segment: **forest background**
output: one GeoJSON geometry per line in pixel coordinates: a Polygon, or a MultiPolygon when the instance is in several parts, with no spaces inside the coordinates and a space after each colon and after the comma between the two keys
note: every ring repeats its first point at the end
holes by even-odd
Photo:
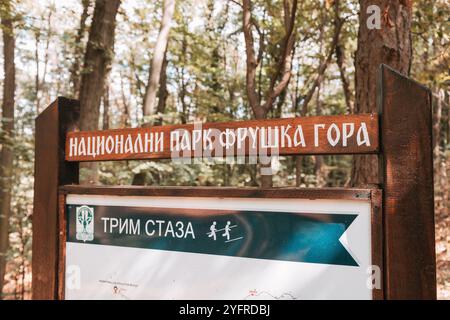
{"type": "MultiPolygon", "coordinates": [[[[312,0],[121,0],[38,0],[0,0],[1,31],[0,58],[1,127],[0,136],[0,291],[2,299],[29,299],[31,295],[31,277],[34,152],[34,118],[59,96],[79,99],[81,104],[81,128],[85,130],[186,123],[197,121],[218,121],[375,112],[375,74],[380,63],[385,63],[429,87],[433,96],[433,121],[436,239],[438,299],[450,299],[450,219],[449,215],[450,161],[450,56],[449,3],[445,0],[312,0]]],[[[377,182],[374,156],[323,156],[281,157],[273,164],[274,176],[261,176],[257,165],[221,163],[174,164],[169,161],[126,161],[83,165],[80,175],[84,183],[115,184],[210,186],[296,186],[301,187],[354,186],[377,182]]]]}

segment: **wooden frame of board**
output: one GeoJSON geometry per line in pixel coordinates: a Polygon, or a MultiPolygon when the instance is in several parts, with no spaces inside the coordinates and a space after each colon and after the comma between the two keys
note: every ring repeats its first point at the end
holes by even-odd
{"type": "MultiPolygon", "coordinates": [[[[66,232],[67,228],[66,224],[65,199],[68,194],[85,195],[133,196],[164,197],[178,196],[191,197],[246,198],[264,198],[320,200],[337,200],[370,201],[371,207],[371,251],[372,264],[380,267],[382,276],[383,261],[382,238],[382,191],[378,189],[318,188],[272,188],[268,189],[246,188],[182,187],[142,187],[138,186],[118,187],[71,185],[59,187],[59,228],[60,232],[59,247],[58,274],[58,299],[64,299],[65,262],[66,232]]],[[[380,300],[384,298],[382,280],[381,283],[381,288],[372,290],[373,299],[380,300]]]]}
{"type": "MultiPolygon", "coordinates": [[[[378,154],[380,178],[378,185],[358,189],[350,188],[327,188],[319,189],[285,188],[258,189],[238,188],[203,188],[193,187],[175,188],[78,186],[78,163],[89,159],[70,160],[66,152],[69,137],[90,134],[85,132],[77,133],[79,114],[78,101],[59,98],[36,118],[36,144],[33,228],[33,299],[63,299],[64,285],[64,257],[65,227],[64,215],[65,193],[128,195],[176,195],[183,191],[183,196],[266,197],[317,199],[370,199],[372,203],[372,229],[381,231],[372,233],[374,261],[378,261],[383,273],[382,290],[373,296],[377,299],[436,299],[436,274],[434,228],[433,172],[432,149],[432,115],[430,90],[386,66],[381,65],[378,84],[378,97],[379,114],[370,116],[376,120],[368,130],[371,137],[376,137],[376,143],[368,148],[352,147],[348,153],[340,149],[320,148],[303,153],[286,150],[286,154],[378,154]]],[[[336,116],[340,122],[355,119],[361,116],[336,116]]],[[[93,161],[124,159],[106,156],[93,161]]],[[[128,156],[127,159],[143,159],[142,155],[128,156]]],[[[268,125],[272,119],[258,124],[268,125]]]]}

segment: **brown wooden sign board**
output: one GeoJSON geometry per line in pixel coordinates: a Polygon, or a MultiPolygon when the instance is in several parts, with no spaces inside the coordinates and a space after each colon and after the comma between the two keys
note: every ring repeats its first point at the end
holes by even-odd
{"type": "Polygon", "coordinates": [[[382,64],[378,84],[379,114],[312,117],[205,124],[200,127],[191,125],[85,132],[78,132],[79,106],[77,101],[59,98],[36,118],[36,145],[33,229],[33,299],[59,299],[64,288],[63,264],[65,260],[63,243],[65,235],[63,211],[66,195],[71,193],[100,195],[137,196],[172,196],[199,197],[203,196],[262,197],[325,199],[371,197],[374,211],[382,211],[382,215],[373,215],[372,228],[383,231],[372,236],[373,246],[377,252],[374,256],[383,273],[383,291],[376,297],[387,299],[436,299],[436,271],[434,239],[433,181],[431,95],[428,89],[382,64]],[[377,186],[369,190],[353,189],[272,189],[268,190],[233,188],[210,189],[196,188],[101,187],[77,187],[79,162],[87,161],[172,158],[171,143],[186,148],[180,156],[197,157],[196,151],[204,152],[204,130],[213,129],[224,144],[211,155],[222,156],[227,148],[236,151],[235,155],[253,155],[241,145],[255,143],[258,148],[278,146],[275,152],[286,155],[315,154],[373,154],[379,158],[380,179],[377,186]],[[194,151],[195,141],[200,141],[200,148],[194,151]],[[238,142],[238,129],[240,129],[241,149],[238,142]],[[244,138],[243,131],[251,135],[244,138]],[[252,133],[256,139],[250,141],[252,133]]]}
{"type": "Polygon", "coordinates": [[[67,161],[97,161],[114,160],[155,159],[189,157],[205,157],[242,156],[266,154],[292,155],[299,154],[344,154],[373,153],[377,152],[379,147],[378,136],[378,116],[374,114],[361,114],[357,115],[320,116],[314,117],[256,120],[215,123],[159,126],[148,128],[120,129],[99,131],[67,132],[65,151],[67,161]]]}

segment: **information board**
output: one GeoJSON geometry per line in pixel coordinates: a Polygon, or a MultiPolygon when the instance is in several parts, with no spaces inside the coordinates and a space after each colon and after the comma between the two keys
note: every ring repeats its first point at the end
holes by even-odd
{"type": "Polygon", "coordinates": [[[371,214],[371,200],[319,200],[275,198],[187,197],[108,196],[67,194],[65,212],[66,222],[65,299],[307,299],[372,299],[374,279],[371,214]]]}

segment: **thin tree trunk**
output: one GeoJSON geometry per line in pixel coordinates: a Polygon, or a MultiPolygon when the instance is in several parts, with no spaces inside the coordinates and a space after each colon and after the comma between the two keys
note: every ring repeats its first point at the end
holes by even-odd
{"type": "Polygon", "coordinates": [[[129,103],[127,97],[129,96],[125,91],[125,84],[124,79],[125,75],[122,74],[122,71],[120,74],[120,88],[122,105],[123,109],[122,114],[121,125],[125,127],[129,126],[131,121],[131,112],[129,103]]]}
{"type": "MultiPolygon", "coordinates": [[[[411,22],[412,0],[378,0],[377,4],[381,10],[381,29],[368,29],[367,24],[368,17],[367,7],[374,4],[372,0],[360,0],[358,43],[355,59],[355,113],[364,113],[377,112],[376,99],[376,88],[377,76],[380,64],[384,63],[408,76],[410,68],[412,48],[411,43],[411,22]]],[[[378,168],[378,160],[376,156],[370,155],[354,156],[351,180],[351,185],[356,186],[379,183],[378,168]]]]}
{"type": "Polygon", "coordinates": [[[25,278],[26,272],[25,268],[26,260],[25,254],[26,255],[25,249],[26,241],[26,236],[24,232],[24,228],[25,228],[23,221],[23,219],[19,218],[18,221],[20,244],[20,251],[19,249],[20,257],[20,264],[18,272],[20,275],[21,284],[20,289],[20,295],[19,295],[21,300],[24,300],[25,290],[25,278]]]}
{"type": "MultiPolygon", "coordinates": [[[[36,114],[39,114],[41,107],[41,99],[46,95],[48,99],[48,89],[45,95],[41,92],[41,88],[45,88],[44,84],[45,85],[48,66],[49,56],[49,48],[52,34],[51,27],[52,29],[51,22],[53,11],[50,7],[49,12],[47,18],[47,36],[45,44],[44,67],[43,73],[41,78],[40,71],[40,67],[39,46],[41,38],[41,31],[38,27],[35,31],[35,61],[36,65],[35,86],[36,114]]],[[[44,19],[43,15],[41,18],[44,19]]]]}
{"type": "MultiPolygon", "coordinates": [[[[131,73],[130,79],[135,78],[137,93],[138,93],[138,97],[143,101],[145,96],[145,92],[141,89],[146,86],[145,85],[145,84],[141,79],[139,75],[139,68],[136,63],[136,59],[135,54],[134,52],[130,52],[130,75],[131,73]]],[[[136,121],[139,121],[139,110],[137,107],[135,111],[136,112],[135,117],[136,115],[136,121]]]]}
{"type": "MultiPolygon", "coordinates": [[[[47,18],[47,35],[45,45],[44,66],[40,87],[44,89],[42,94],[41,94],[40,98],[44,97],[48,98],[46,99],[48,100],[44,100],[44,104],[49,102],[48,90],[45,85],[46,81],[49,59],[49,49],[51,41],[52,35],[52,25],[51,20],[52,22],[53,9],[49,7],[49,10],[47,18]]],[[[40,111],[40,99],[38,101],[38,108],[37,106],[38,114],[40,111]]]]}
{"type": "Polygon", "coordinates": [[[175,0],[164,0],[163,17],[161,23],[161,28],[159,32],[155,47],[150,69],[148,82],[144,99],[144,107],[143,112],[144,116],[149,116],[155,114],[155,109],[158,86],[160,82],[161,70],[163,66],[163,63],[168,41],[170,28],[175,7],[175,0]]]}
{"type": "Polygon", "coordinates": [[[182,67],[181,70],[181,81],[180,94],[179,98],[181,103],[182,108],[181,115],[180,119],[182,124],[186,124],[189,118],[189,106],[186,100],[187,91],[187,87],[186,83],[184,79],[184,67],[182,67]]]}
{"type": "Polygon", "coordinates": [[[110,102],[109,89],[109,85],[106,85],[105,87],[105,91],[103,97],[103,120],[102,129],[104,130],[108,130],[109,128],[109,118],[110,102]]]}
{"type": "Polygon", "coordinates": [[[181,56],[182,64],[181,71],[178,71],[180,80],[180,88],[179,97],[181,104],[182,108],[181,117],[181,122],[182,124],[186,124],[189,116],[188,113],[188,105],[185,99],[187,94],[187,85],[185,79],[185,68],[187,61],[187,42],[186,33],[183,33],[182,44],[182,58],[181,56]]]}
{"type": "Polygon", "coordinates": [[[434,104],[433,117],[434,115],[433,124],[433,150],[435,177],[439,171],[440,155],[440,141],[441,133],[442,107],[442,101],[444,97],[440,90],[436,94],[436,99],[432,99],[436,102],[434,104]]]}
{"type": "MultiPolygon", "coordinates": [[[[299,54],[297,60],[298,62],[296,80],[295,90],[293,94],[292,95],[292,101],[293,111],[294,117],[296,117],[298,113],[298,108],[300,100],[299,93],[299,89],[300,69],[300,60],[301,56],[299,54]]],[[[300,156],[294,156],[294,159],[293,159],[295,167],[296,179],[295,183],[296,187],[300,187],[301,185],[302,162],[302,161],[300,156]]]]}
{"type": "Polygon", "coordinates": [[[342,22],[338,16],[336,19],[334,33],[328,53],[324,61],[322,61],[317,71],[315,78],[311,87],[305,96],[302,106],[302,113],[306,115],[307,111],[308,105],[313,97],[315,92],[317,88],[321,83],[324,74],[327,69],[339,40],[340,33],[342,29],[343,21],[342,22]]]}
{"type": "MultiPolygon", "coordinates": [[[[98,129],[99,123],[100,103],[104,92],[105,81],[113,55],[114,42],[115,20],[119,5],[121,0],[96,0],[93,19],[89,35],[84,61],[83,72],[81,80],[79,100],[80,100],[80,130],[94,130],[98,129]]],[[[81,174],[80,178],[82,182],[90,184],[94,183],[98,180],[97,163],[85,163],[81,168],[81,174]]]]}
{"type": "MultiPolygon", "coordinates": [[[[320,156],[312,156],[314,163],[314,171],[316,182],[316,186],[321,187],[324,181],[323,170],[323,157],[319,155],[320,156]]],[[[321,92],[323,86],[323,82],[326,68],[318,75],[317,82],[316,106],[315,111],[317,116],[321,115],[322,111],[322,107],[321,92]]],[[[339,2],[340,1],[336,0],[336,9],[335,11],[336,17],[334,21],[335,29],[332,46],[339,41],[339,37],[342,24],[339,17],[339,12],[338,10],[339,2]]],[[[319,37],[319,52],[321,56],[321,61],[320,65],[323,65],[324,60],[322,57],[324,45],[324,36],[325,18],[325,14],[322,10],[321,15],[321,22],[319,37]]],[[[325,59],[331,60],[331,56],[334,48],[330,48],[330,53],[325,59]]]]}
{"type": "MultiPolygon", "coordinates": [[[[167,53],[167,49],[164,55],[163,63],[162,65],[160,77],[160,84],[158,92],[158,96],[157,113],[161,115],[163,114],[165,113],[166,106],[166,102],[168,97],[167,82],[167,65],[168,63],[166,55],[167,53]]],[[[161,125],[163,121],[162,115],[157,120],[156,125],[161,125]]]]}
{"type": "Polygon", "coordinates": [[[442,90],[436,90],[433,101],[433,148],[434,170],[434,175],[436,183],[437,188],[435,188],[435,206],[437,214],[442,214],[444,209],[446,206],[446,200],[445,192],[447,180],[443,181],[441,177],[442,174],[446,175],[445,161],[441,155],[441,149],[440,151],[441,141],[441,132],[442,110],[443,100],[445,97],[442,90]]]}
{"type": "Polygon", "coordinates": [[[300,156],[296,156],[295,158],[295,162],[296,180],[296,186],[299,187],[301,186],[302,179],[301,175],[303,167],[302,164],[302,157],[300,156]]]}
{"type": "Polygon", "coordinates": [[[346,75],[345,66],[344,49],[343,45],[339,44],[338,44],[335,51],[336,55],[336,62],[338,66],[344,94],[345,101],[347,109],[348,114],[353,114],[354,110],[353,99],[351,94],[349,81],[346,75]]]}
{"type": "Polygon", "coordinates": [[[39,94],[40,90],[40,61],[39,54],[40,34],[40,30],[36,28],[35,33],[35,65],[36,69],[35,80],[35,90],[36,110],[36,114],[39,114],[40,110],[40,98],[39,94]]]}
{"type": "MultiPolygon", "coordinates": [[[[265,100],[263,104],[256,84],[257,69],[262,61],[263,53],[263,43],[264,35],[255,21],[252,16],[252,4],[250,0],[243,0],[242,6],[243,12],[243,30],[245,42],[246,60],[246,87],[247,99],[256,119],[265,119],[269,111],[273,110],[273,105],[275,101],[286,88],[290,80],[293,54],[293,50],[296,38],[295,25],[295,19],[297,11],[297,0],[290,1],[286,0],[283,1],[285,34],[281,46],[280,54],[274,64],[275,68],[269,82],[269,87],[265,94],[265,100]],[[259,34],[259,50],[256,56],[254,45],[253,26],[259,34]]],[[[260,163],[260,176],[262,188],[268,188],[272,186],[272,175],[267,174],[270,170],[271,163],[266,164],[260,163]]]]}
{"type": "Polygon", "coordinates": [[[4,136],[2,143],[2,148],[0,154],[0,250],[0,298],[3,289],[6,266],[6,255],[9,245],[8,239],[9,237],[9,219],[11,212],[11,191],[12,185],[11,181],[13,165],[13,156],[12,143],[14,127],[14,100],[16,83],[15,82],[15,64],[14,60],[15,54],[15,35],[14,37],[12,10],[10,1],[6,1],[0,5],[1,22],[3,38],[4,72],[2,110],[2,128],[4,136]]]}
{"type": "MultiPolygon", "coordinates": [[[[323,156],[319,155],[315,155],[314,157],[313,155],[314,165],[314,171],[316,178],[316,186],[319,187],[323,186],[326,180],[325,176],[324,165],[324,161],[323,156]]],[[[320,78],[320,83],[317,89],[316,111],[316,115],[321,115],[322,111],[321,88],[322,90],[323,80],[323,74],[320,78]]]]}
{"type": "MultiPolygon", "coordinates": [[[[354,110],[352,94],[351,94],[349,82],[345,70],[345,57],[344,46],[341,42],[343,41],[340,37],[336,44],[335,51],[336,59],[336,63],[338,67],[340,74],[344,96],[348,113],[352,114],[354,110]]],[[[340,5],[339,1],[334,2],[335,12],[335,20],[334,22],[335,28],[338,28],[341,21],[340,14],[340,5]]]]}
{"type": "Polygon", "coordinates": [[[88,11],[92,0],[82,0],[82,4],[83,10],[81,15],[79,28],[76,35],[75,39],[75,43],[74,60],[70,70],[70,81],[72,88],[72,92],[74,96],[78,96],[80,88],[80,79],[81,67],[83,55],[82,56],[83,51],[83,47],[82,43],[86,30],[86,22],[89,16],[88,11]]]}
{"type": "MultiPolygon", "coordinates": [[[[344,21],[340,17],[340,10],[339,12],[340,0],[335,0],[334,5],[335,10],[334,29],[333,36],[331,40],[330,47],[327,54],[325,58],[321,61],[311,87],[310,87],[303,100],[302,106],[300,112],[301,116],[305,116],[308,112],[308,106],[316,91],[321,86],[325,73],[331,61],[334,51],[338,44],[342,28],[344,21]]],[[[296,173],[297,177],[296,181],[296,185],[300,187],[301,179],[302,162],[299,155],[297,156],[295,162],[296,160],[296,173]]],[[[322,39],[323,28],[325,23],[324,19],[325,15],[322,15],[321,36],[321,47],[320,51],[322,51],[323,44],[322,39]]],[[[295,98],[296,103],[295,110],[297,110],[297,105],[300,99],[297,95],[295,98]]],[[[316,94],[319,100],[319,92],[316,94]]],[[[321,160],[319,160],[319,165],[321,165],[321,160]]]]}

